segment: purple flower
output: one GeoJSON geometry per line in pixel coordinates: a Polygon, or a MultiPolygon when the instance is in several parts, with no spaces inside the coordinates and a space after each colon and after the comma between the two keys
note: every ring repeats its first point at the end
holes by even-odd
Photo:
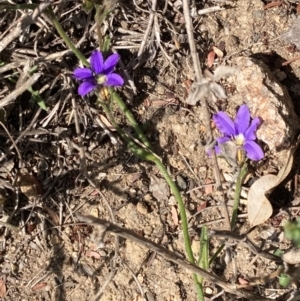
{"type": "MultiPolygon", "coordinates": [[[[252,160],[258,161],[264,157],[263,151],[259,145],[254,141],[256,138],[256,131],[261,122],[259,118],[254,118],[250,123],[250,113],[248,108],[246,105],[242,105],[239,109],[237,113],[236,117],[234,121],[224,112],[219,112],[212,117],[216,125],[219,130],[223,135],[223,137],[218,138],[217,141],[219,145],[228,141],[234,141],[237,147],[245,151],[248,158],[252,160]]],[[[216,149],[216,153],[220,153],[221,151],[220,147],[217,144],[216,149]]]]}
{"type": "Polygon", "coordinates": [[[90,59],[91,68],[79,68],[75,69],[73,74],[76,79],[84,81],[80,85],[78,89],[78,93],[82,96],[84,96],[93,90],[102,85],[107,86],[123,86],[124,82],[123,78],[119,75],[113,72],[117,63],[119,59],[119,54],[111,54],[104,62],[103,56],[101,52],[97,50],[92,52],[90,59]]]}

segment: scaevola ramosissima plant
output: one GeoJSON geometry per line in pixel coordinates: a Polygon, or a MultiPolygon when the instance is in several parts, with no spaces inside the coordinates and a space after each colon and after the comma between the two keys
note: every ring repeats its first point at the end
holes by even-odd
{"type": "Polygon", "coordinates": [[[113,54],[109,56],[104,60],[102,52],[96,50],[92,52],[90,59],[90,68],[78,68],[74,70],[73,74],[76,79],[83,81],[80,85],[78,89],[79,95],[84,96],[90,92],[102,86],[108,86],[112,87],[121,86],[125,83],[123,79],[119,74],[113,72],[119,59],[119,54],[113,54]]]}
{"type": "Polygon", "coordinates": [[[215,146],[215,150],[217,154],[221,154],[221,145],[229,141],[233,141],[236,145],[238,150],[245,152],[247,157],[252,160],[256,161],[260,160],[264,157],[264,153],[261,147],[255,142],[256,138],[256,131],[258,127],[261,123],[261,121],[258,117],[251,119],[249,108],[245,104],[240,107],[234,120],[231,119],[226,113],[221,111],[217,113],[212,117],[218,129],[223,136],[218,138],[217,139],[217,145],[215,146]]]}

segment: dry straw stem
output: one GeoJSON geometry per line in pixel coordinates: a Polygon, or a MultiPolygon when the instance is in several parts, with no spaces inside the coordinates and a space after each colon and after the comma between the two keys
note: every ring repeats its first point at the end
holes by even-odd
{"type": "MultiPolygon", "coordinates": [[[[148,38],[154,21],[155,13],[157,4],[157,0],[152,0],[152,3],[150,17],[148,23],[147,28],[144,35],[142,42],[141,42],[139,50],[137,56],[138,58],[143,54],[146,44],[148,38]]],[[[136,5],[135,1],[134,2],[136,5]]],[[[138,7],[137,4],[136,6],[138,7]]]]}
{"type": "Polygon", "coordinates": [[[241,235],[243,236],[240,236],[234,233],[227,231],[208,230],[208,232],[209,236],[218,237],[225,239],[230,239],[240,243],[247,248],[256,255],[275,262],[279,264],[283,264],[283,262],[282,258],[273,254],[263,251],[259,249],[249,240],[247,236],[241,235]]]}
{"type": "MultiPolygon", "coordinates": [[[[43,11],[44,11],[51,5],[54,0],[49,0],[47,1],[42,3],[37,7],[34,10],[32,14],[19,21],[18,23],[10,33],[0,41],[0,53],[15,39],[19,37],[23,30],[25,29],[33,23],[43,11]]],[[[17,4],[13,7],[18,8],[17,4]]],[[[5,7],[0,6],[3,10],[5,7]]]]}
{"type": "Polygon", "coordinates": [[[176,264],[181,266],[190,272],[199,275],[209,281],[223,288],[227,292],[235,295],[241,297],[246,298],[250,300],[262,301],[273,300],[256,295],[246,291],[237,289],[237,286],[234,284],[227,283],[217,276],[210,273],[205,270],[200,268],[181,257],[180,257],[175,253],[150,240],[143,237],[130,230],[122,228],[116,225],[105,220],[96,218],[93,216],[85,216],[80,214],[76,214],[76,216],[80,221],[91,224],[97,227],[96,229],[99,235],[97,237],[101,240],[99,243],[103,242],[104,239],[107,232],[111,232],[115,235],[131,240],[146,247],[150,250],[175,263],[176,264]]]}
{"type": "MultiPolygon", "coordinates": [[[[200,82],[203,77],[200,64],[199,58],[196,47],[193,30],[194,31],[192,22],[190,14],[190,9],[189,0],[183,0],[183,7],[185,22],[191,54],[195,71],[196,77],[197,82],[200,82]]],[[[216,183],[216,188],[218,193],[220,194],[222,207],[222,211],[225,221],[227,230],[231,229],[229,216],[227,207],[226,205],[224,193],[222,187],[221,178],[216,156],[214,151],[212,148],[212,157],[211,155],[213,166],[216,183]]],[[[207,141],[210,142],[214,140],[212,138],[213,136],[211,127],[210,116],[207,104],[206,99],[201,99],[201,104],[204,110],[204,123],[206,130],[207,141]]]]}
{"type": "Polygon", "coordinates": [[[2,108],[8,105],[12,102],[20,95],[36,82],[42,74],[40,73],[34,73],[29,79],[23,83],[18,87],[11,93],[5,97],[5,98],[0,101],[0,108],[2,108]]]}

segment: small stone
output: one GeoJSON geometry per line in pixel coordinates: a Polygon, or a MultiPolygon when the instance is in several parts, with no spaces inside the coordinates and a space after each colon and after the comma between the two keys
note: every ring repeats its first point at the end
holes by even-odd
{"type": "Polygon", "coordinates": [[[140,202],[138,203],[136,208],[139,213],[147,215],[146,214],[148,213],[148,209],[146,205],[144,203],[140,202]]]}
{"type": "Polygon", "coordinates": [[[184,179],[179,175],[177,175],[176,180],[178,185],[181,190],[185,190],[187,187],[187,185],[184,179]]]}
{"type": "Polygon", "coordinates": [[[192,246],[192,250],[194,254],[199,255],[200,251],[200,241],[193,240],[192,243],[191,248],[192,246]]]}
{"type": "Polygon", "coordinates": [[[213,294],[213,290],[209,287],[206,287],[205,289],[205,293],[211,295],[213,294]]]}
{"type": "Polygon", "coordinates": [[[173,195],[169,198],[168,203],[169,206],[173,206],[177,205],[177,202],[174,196],[173,195]]]}
{"type": "Polygon", "coordinates": [[[142,284],[144,279],[143,275],[139,274],[137,277],[139,282],[142,284]]]}
{"type": "Polygon", "coordinates": [[[101,257],[105,257],[107,254],[105,250],[98,249],[97,252],[99,253],[101,257]]]}
{"type": "Polygon", "coordinates": [[[282,34],[281,39],[285,41],[286,43],[290,43],[295,44],[298,49],[300,49],[300,18],[298,17],[294,22],[290,29],[282,34]]]}
{"type": "Polygon", "coordinates": [[[152,234],[153,230],[151,226],[146,226],[144,229],[144,234],[150,236],[152,234]]]}
{"type": "Polygon", "coordinates": [[[152,201],[153,198],[151,194],[149,193],[145,195],[144,198],[145,201],[148,202],[152,201]]]}
{"type": "Polygon", "coordinates": [[[286,79],[287,77],[286,73],[285,72],[280,70],[281,69],[277,69],[273,71],[273,73],[276,79],[280,82],[286,79]]]}
{"type": "Polygon", "coordinates": [[[97,208],[95,207],[93,207],[90,212],[91,215],[97,218],[99,217],[99,213],[97,208]]]}
{"type": "Polygon", "coordinates": [[[135,197],[137,195],[137,191],[133,188],[130,188],[129,193],[130,197],[135,197]]]}

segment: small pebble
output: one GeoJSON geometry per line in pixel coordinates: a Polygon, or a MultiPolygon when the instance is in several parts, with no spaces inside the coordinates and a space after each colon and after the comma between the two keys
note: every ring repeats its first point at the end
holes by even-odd
{"type": "Polygon", "coordinates": [[[177,183],[180,189],[182,190],[186,190],[187,186],[186,182],[179,174],[176,178],[177,183]]]}
{"type": "Polygon", "coordinates": [[[145,235],[146,235],[150,236],[152,234],[153,230],[151,226],[146,226],[144,229],[144,231],[145,235]]]}
{"type": "Polygon", "coordinates": [[[171,196],[170,197],[168,201],[168,205],[170,206],[174,206],[177,205],[177,202],[174,196],[173,195],[171,196]]]}
{"type": "Polygon", "coordinates": [[[214,292],[213,291],[210,287],[206,287],[205,289],[205,293],[210,295],[214,292]]]}
{"type": "Polygon", "coordinates": [[[149,193],[144,196],[144,200],[147,202],[152,201],[153,197],[152,198],[152,194],[149,193]]]}
{"type": "Polygon", "coordinates": [[[136,208],[139,213],[147,215],[146,214],[148,213],[148,209],[146,205],[144,203],[140,202],[138,203],[136,208]]]}
{"type": "Polygon", "coordinates": [[[137,191],[133,188],[130,188],[129,193],[130,197],[135,197],[137,195],[137,191]]]}

